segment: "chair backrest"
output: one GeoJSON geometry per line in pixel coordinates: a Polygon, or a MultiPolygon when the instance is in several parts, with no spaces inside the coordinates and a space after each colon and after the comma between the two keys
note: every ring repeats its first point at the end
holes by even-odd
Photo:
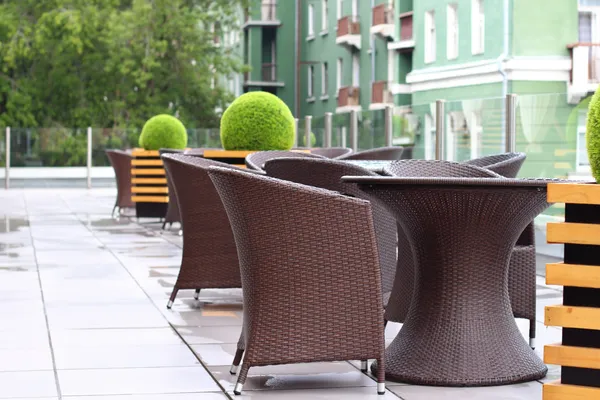
{"type": "Polygon", "coordinates": [[[130,152],[114,149],[105,151],[114,170],[117,187],[117,200],[116,205],[121,208],[124,207],[134,207],[135,203],[131,199],[132,195],[131,188],[131,166],[133,157],[130,152]]]}
{"type": "Polygon", "coordinates": [[[184,153],[184,150],[180,149],[162,148],[160,149],[159,150],[159,155],[168,154],[180,154],[184,153]]]}
{"type": "Polygon", "coordinates": [[[207,173],[208,167],[217,166],[234,169],[236,167],[216,161],[180,154],[166,154],[161,157],[175,189],[182,224],[184,240],[184,257],[196,257],[206,263],[219,259],[222,264],[222,268],[238,268],[237,261],[237,252],[228,217],[217,192],[207,173]],[[223,255],[228,255],[224,259],[223,255]]]}
{"type": "Polygon", "coordinates": [[[319,158],[324,159],[325,157],[315,154],[305,152],[283,151],[276,150],[274,151],[260,151],[250,154],[246,157],[245,162],[247,167],[254,170],[258,170],[263,171],[265,162],[272,159],[285,157],[290,158],[319,158]]]}
{"type": "Polygon", "coordinates": [[[520,169],[526,158],[526,153],[503,153],[501,154],[487,156],[467,161],[463,164],[473,165],[491,170],[507,178],[514,178],[517,176],[520,169]]]}
{"type": "Polygon", "coordinates": [[[330,159],[334,159],[340,157],[351,154],[354,151],[350,148],[342,147],[332,147],[328,148],[319,148],[311,149],[311,154],[319,155],[330,159]]]}
{"type": "MultiPolygon", "coordinates": [[[[359,166],[342,161],[325,159],[303,159],[282,158],[266,161],[265,170],[268,176],[337,192],[366,200],[372,200],[354,184],[349,184],[341,181],[341,176],[377,176],[377,174],[359,166]]],[[[372,206],[374,224],[377,237],[378,249],[382,278],[382,289],[383,293],[391,291],[396,270],[397,258],[397,244],[395,239],[397,228],[394,219],[379,202],[375,201],[372,206]]]]}
{"type": "MultiPolygon", "coordinates": [[[[280,331],[283,340],[275,335],[274,341],[300,341],[304,343],[305,356],[314,357],[315,352],[321,352],[338,343],[339,332],[334,327],[343,328],[344,335],[365,336],[358,331],[383,324],[383,310],[376,240],[369,202],[322,189],[229,169],[211,167],[209,174],[219,193],[229,216],[238,248],[244,300],[244,329],[249,337],[280,331]],[[363,327],[355,331],[355,325],[363,327]],[[319,339],[307,342],[307,338],[319,339]]],[[[377,335],[369,346],[381,347],[377,335]]]]}
{"type": "Polygon", "coordinates": [[[403,147],[382,147],[349,154],[344,156],[339,157],[339,159],[352,160],[398,160],[401,158],[403,151],[403,147]]]}
{"type": "Polygon", "coordinates": [[[384,173],[388,175],[404,177],[490,177],[501,178],[501,176],[489,170],[472,165],[450,161],[434,160],[400,160],[390,164],[384,168],[384,173]]]}

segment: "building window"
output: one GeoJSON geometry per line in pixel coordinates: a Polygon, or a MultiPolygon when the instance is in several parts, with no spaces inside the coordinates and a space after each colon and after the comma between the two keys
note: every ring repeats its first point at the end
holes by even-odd
{"type": "Polygon", "coordinates": [[[472,54],[480,54],[484,53],[485,37],[485,23],[484,0],[472,0],[472,54]]]}
{"type": "Polygon", "coordinates": [[[447,9],[447,58],[450,60],[458,58],[459,46],[459,41],[458,6],[455,2],[451,4],[448,4],[447,9]]]}
{"type": "Polygon", "coordinates": [[[337,62],[336,81],[336,90],[339,91],[342,86],[343,70],[343,60],[342,58],[338,58],[337,62]]]}
{"type": "Polygon", "coordinates": [[[311,65],[308,68],[308,97],[311,98],[314,96],[314,67],[315,66],[311,65]]]}
{"type": "Polygon", "coordinates": [[[425,63],[431,63],[435,61],[436,57],[436,39],[435,16],[435,12],[432,10],[425,13],[425,63]]]}
{"type": "Polygon", "coordinates": [[[336,15],[338,20],[342,18],[343,4],[342,0],[337,0],[336,15]]]}
{"type": "Polygon", "coordinates": [[[360,86],[360,62],[359,55],[355,53],[352,57],[352,84],[355,88],[360,86]]]}
{"type": "Polygon", "coordinates": [[[327,31],[328,29],[328,22],[329,16],[328,1],[330,0],[322,0],[322,11],[321,15],[322,19],[322,31],[327,31]]]}
{"type": "Polygon", "coordinates": [[[322,65],[321,83],[322,91],[322,96],[326,96],[328,92],[328,63],[324,62],[322,65]]]}
{"type": "Polygon", "coordinates": [[[586,144],[586,134],[587,114],[587,110],[581,110],[578,117],[577,141],[576,167],[578,171],[588,171],[590,167],[586,144]]]}
{"type": "Polygon", "coordinates": [[[309,37],[314,36],[314,6],[313,4],[309,4],[308,9],[308,35],[309,37]]]}

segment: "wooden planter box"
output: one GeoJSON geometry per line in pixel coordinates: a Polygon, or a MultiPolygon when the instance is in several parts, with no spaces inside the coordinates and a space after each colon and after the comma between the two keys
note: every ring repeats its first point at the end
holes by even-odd
{"type": "Polygon", "coordinates": [[[545,346],[544,352],[544,363],[561,366],[561,380],[543,385],[543,400],[600,399],[600,184],[548,184],[548,201],[552,203],[565,203],[565,223],[549,223],[547,227],[547,239],[549,243],[564,243],[564,263],[547,264],[546,277],[547,284],[564,286],[563,304],[545,307],[545,325],[563,327],[562,343],[545,346]]]}
{"type": "Polygon", "coordinates": [[[168,194],[167,182],[164,167],[158,151],[138,149],[132,151],[133,161],[132,159],[131,182],[132,200],[136,205],[136,214],[137,218],[164,218],[166,214],[169,199],[168,194]]]}

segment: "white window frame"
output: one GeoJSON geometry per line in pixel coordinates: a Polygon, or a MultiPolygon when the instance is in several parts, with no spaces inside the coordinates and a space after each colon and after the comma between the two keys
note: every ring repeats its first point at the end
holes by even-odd
{"type": "Polygon", "coordinates": [[[471,49],[473,55],[483,54],[485,50],[485,0],[472,0],[471,5],[471,20],[472,38],[471,49]]]}
{"type": "Polygon", "coordinates": [[[307,97],[310,99],[314,97],[314,65],[309,65],[308,68],[308,78],[307,97]]]}
{"type": "Polygon", "coordinates": [[[342,18],[343,12],[343,0],[337,0],[336,9],[336,14],[337,20],[340,20],[342,18]]]}
{"type": "Polygon", "coordinates": [[[343,61],[342,57],[337,59],[336,68],[336,92],[340,92],[339,91],[343,85],[343,61]]]}
{"type": "Polygon", "coordinates": [[[359,9],[358,0],[350,0],[352,1],[351,5],[351,9],[353,20],[359,15],[359,9]]]}
{"type": "Polygon", "coordinates": [[[329,0],[321,0],[322,7],[321,14],[322,21],[321,27],[323,32],[326,32],[328,29],[329,10],[329,6],[328,4],[329,0]]]}
{"type": "Polygon", "coordinates": [[[321,75],[321,90],[322,96],[327,96],[328,92],[328,83],[329,79],[328,74],[329,67],[327,62],[323,62],[321,65],[321,70],[322,68],[321,75]]]}
{"type": "Polygon", "coordinates": [[[449,60],[453,60],[458,58],[459,52],[459,33],[458,10],[458,3],[448,3],[446,12],[447,16],[447,44],[446,42],[447,58],[449,60]]]}
{"type": "Polygon", "coordinates": [[[427,64],[432,63],[436,61],[436,36],[437,36],[435,20],[435,10],[430,10],[425,13],[425,33],[424,62],[427,64]]]}
{"type": "Polygon", "coordinates": [[[435,119],[431,114],[427,113],[424,118],[424,159],[429,160],[435,159],[435,142],[436,138],[435,123],[435,119]]]}
{"type": "Polygon", "coordinates": [[[589,173],[591,170],[590,166],[589,159],[587,164],[583,162],[581,154],[587,154],[586,139],[587,110],[581,110],[578,117],[578,121],[576,143],[576,171],[580,173],[589,173]]]}
{"type": "Polygon", "coordinates": [[[314,5],[309,3],[308,8],[308,37],[314,37],[314,5]]]}
{"type": "Polygon", "coordinates": [[[355,87],[360,87],[360,59],[359,54],[355,53],[352,56],[352,86],[355,87]]]}

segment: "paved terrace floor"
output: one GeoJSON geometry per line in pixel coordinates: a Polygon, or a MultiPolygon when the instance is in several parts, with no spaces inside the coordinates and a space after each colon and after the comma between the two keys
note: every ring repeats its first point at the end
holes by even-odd
{"type": "MultiPolygon", "coordinates": [[[[109,217],[116,192],[112,189],[81,190],[77,189],[16,189],[0,193],[0,399],[141,400],[218,400],[231,398],[235,378],[228,373],[242,324],[241,290],[202,290],[200,301],[193,301],[193,291],[182,291],[171,311],[165,307],[178,272],[182,241],[175,230],[162,234],[158,223],[124,218],[115,221],[109,217]]],[[[356,361],[252,368],[241,398],[264,399],[402,399],[409,400],[472,399],[493,400],[541,400],[542,382],[537,382],[508,386],[480,388],[437,388],[388,383],[386,396],[377,396],[373,377],[360,372],[356,361]]],[[[546,287],[538,276],[538,355],[542,353],[543,344],[561,341],[560,329],[543,327],[543,305],[560,303],[562,294],[557,287],[546,287]]],[[[388,344],[401,326],[389,323],[386,333],[388,344]]],[[[558,379],[559,368],[550,366],[549,380],[558,379]]],[[[526,336],[528,322],[518,321],[522,332],[526,336]]]]}

